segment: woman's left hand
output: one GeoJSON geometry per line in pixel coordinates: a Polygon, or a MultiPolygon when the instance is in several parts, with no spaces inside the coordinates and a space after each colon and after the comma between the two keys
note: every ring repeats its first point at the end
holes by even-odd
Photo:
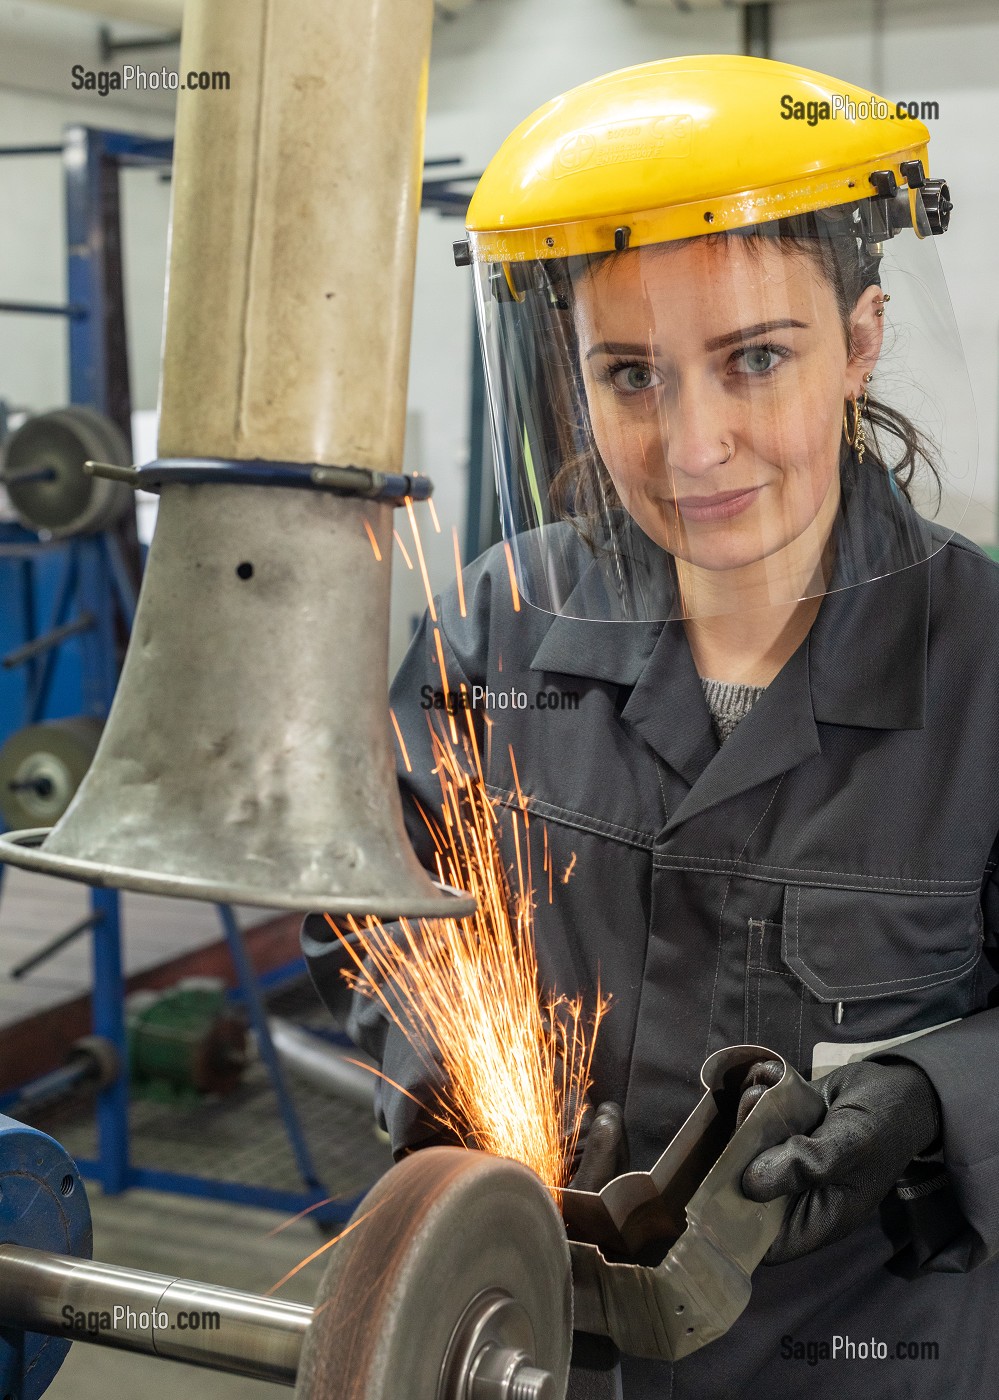
{"type": "Polygon", "coordinates": [[[883,1063],[860,1061],[837,1068],[813,1083],[827,1104],[827,1115],[810,1136],[796,1135],[758,1155],[743,1172],[742,1189],[749,1199],[765,1203],[787,1194],[797,1197],[764,1263],[786,1263],[844,1237],[876,1211],[914,1157],[934,1145],[940,1133],[940,1105],[929,1077],[919,1068],[906,1062],[883,1063]]]}

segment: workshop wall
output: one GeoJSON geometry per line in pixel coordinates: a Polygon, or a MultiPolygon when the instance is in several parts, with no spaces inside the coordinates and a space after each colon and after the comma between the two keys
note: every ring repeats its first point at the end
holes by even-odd
{"type": "MultiPolygon", "coordinates": [[[[98,19],[62,7],[0,0],[0,146],[60,143],[64,126],[75,122],[165,136],[172,132],[173,100],[149,92],[142,101],[117,95],[85,101],[71,88],[73,65],[99,69],[98,19]]],[[[62,166],[58,155],[0,159],[0,298],[57,303],[66,301],[66,248],[62,166]]],[[[154,171],[127,171],[122,182],[122,199],[133,407],[152,409],[156,404],[170,186],[154,171]]],[[[63,404],[67,397],[66,329],[59,317],[0,316],[0,400],[37,411],[63,404]]],[[[115,26],[115,34],[137,32],[134,26],[115,26]]],[[[152,55],[145,60],[150,68],[158,61],[152,55]]],[[[158,62],[170,61],[171,49],[158,62]]]]}

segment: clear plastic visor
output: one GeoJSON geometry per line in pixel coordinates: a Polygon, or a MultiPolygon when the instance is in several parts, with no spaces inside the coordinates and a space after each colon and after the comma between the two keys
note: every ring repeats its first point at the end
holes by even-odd
{"type": "Polygon", "coordinates": [[[856,216],[829,221],[810,215],[806,237],[776,225],[570,259],[476,264],[476,298],[487,375],[502,521],[524,599],[554,614],[609,620],[669,620],[793,602],[884,576],[928,559],[960,524],[972,495],[977,449],[974,409],[960,342],[933,240],[906,230],[882,244],[865,243],[856,216]]]}

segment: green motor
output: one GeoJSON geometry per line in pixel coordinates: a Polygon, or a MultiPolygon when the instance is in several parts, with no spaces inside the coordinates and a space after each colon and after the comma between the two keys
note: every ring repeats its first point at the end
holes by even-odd
{"type": "Polygon", "coordinates": [[[130,1075],[133,1092],[138,1096],[169,1103],[194,1101],[212,1093],[225,1094],[235,1090],[248,1061],[246,1026],[240,1016],[227,1007],[224,982],[217,978],[189,978],[164,991],[139,991],[129,996],[126,1007],[130,1075]]]}

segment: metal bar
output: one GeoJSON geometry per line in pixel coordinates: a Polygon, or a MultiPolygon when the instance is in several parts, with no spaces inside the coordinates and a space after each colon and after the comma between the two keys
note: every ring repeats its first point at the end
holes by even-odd
{"type": "MultiPolygon", "coordinates": [[[[130,1187],[209,1200],[216,1200],[273,1210],[289,1216],[308,1211],[312,1219],[320,1223],[342,1224],[350,1219],[363,1195],[348,1197],[330,1197],[324,1188],[296,1191],[178,1172],[160,1168],[130,1167],[127,1180],[130,1187]]],[[[101,1180],[101,1163],[96,1159],[76,1158],[77,1168],[86,1180],[101,1180]]]]}
{"type": "Polygon", "coordinates": [[[29,957],[10,969],[10,978],[20,979],[35,967],[44,962],[87,930],[96,926],[102,916],[95,913],[91,914],[45,945],[29,957]]]}
{"type": "MultiPolygon", "coordinates": [[[[55,589],[52,616],[52,627],[60,627],[65,621],[76,585],[77,571],[75,547],[71,544],[65,554],[63,565],[55,589]]],[[[28,689],[25,706],[28,724],[33,724],[40,720],[44,712],[51,686],[54,652],[48,651],[44,655],[41,667],[36,669],[34,682],[28,689]]]]}
{"type": "Polygon", "coordinates": [[[100,275],[102,269],[93,252],[98,245],[99,224],[96,193],[99,184],[97,147],[86,127],[74,126],[65,130],[64,167],[68,263],[67,286],[70,298],[86,308],[86,316],[70,323],[69,350],[69,380],[71,402],[91,405],[103,412],[107,411],[105,386],[107,381],[105,345],[101,322],[104,308],[100,275]]]}
{"type": "Polygon", "coordinates": [[[269,1030],[267,1015],[240,929],[230,906],[219,904],[217,908],[236,971],[240,987],[256,1036],[258,1052],[264,1064],[276,1095],[287,1135],[301,1176],[307,1186],[321,1187],[269,1030]]]}
{"type": "MultiPolygon", "coordinates": [[[[36,636],[36,615],[35,564],[33,559],[26,558],[20,561],[22,617],[22,636],[25,644],[36,636]]],[[[25,677],[25,698],[29,695],[37,683],[38,675],[38,660],[28,659],[25,677]]]]}
{"type": "Polygon", "coordinates": [[[81,638],[80,647],[82,674],[82,710],[89,715],[106,717],[110,711],[118,681],[119,669],[116,639],[116,616],[113,578],[106,550],[103,546],[104,533],[79,541],[80,570],[77,596],[78,608],[94,617],[94,626],[81,638]]]}
{"type": "Polygon", "coordinates": [[[21,485],[27,483],[41,481],[52,481],[58,479],[58,471],[52,466],[35,466],[12,473],[8,472],[4,477],[5,485],[9,488],[10,484],[21,485]]]}
{"type": "Polygon", "coordinates": [[[70,1095],[79,1085],[93,1080],[95,1073],[93,1062],[81,1056],[63,1066],[30,1082],[15,1095],[4,1101],[3,1111],[11,1117],[17,1118],[27,1114],[30,1110],[70,1095]]]}
{"type": "Polygon", "coordinates": [[[288,1069],[323,1093],[372,1111],[378,1071],[366,1069],[318,1037],[283,1018],[270,1016],[268,1022],[275,1050],[288,1069]]]}
{"type": "Polygon", "coordinates": [[[179,30],[166,31],[163,35],[149,38],[114,39],[110,26],[101,26],[98,31],[99,41],[99,50],[102,63],[107,65],[116,53],[134,50],[138,51],[177,46],[180,42],[181,35],[179,30]]]}
{"type": "Polygon", "coordinates": [[[110,464],[91,462],[85,462],[83,470],[87,475],[122,482],[133,487],[137,485],[137,469],[133,466],[126,467],[110,464]]]}
{"type": "Polygon", "coordinates": [[[92,1009],[93,1033],[111,1042],[123,1070],[116,1080],[99,1091],[97,1104],[98,1153],[100,1165],[99,1178],[104,1192],[109,1195],[119,1194],[129,1186],[130,1161],[128,1050],[124,1011],[124,981],[122,965],[119,892],[114,889],[91,888],[91,907],[100,918],[93,931],[92,948],[93,976],[92,1009]]]}
{"type": "Polygon", "coordinates": [[[311,1307],[200,1283],[7,1244],[0,1246],[0,1324],[21,1329],[177,1361],[292,1386],[295,1380],[305,1334],[314,1315],[311,1307]],[[80,1320],[79,1327],[67,1321],[66,1310],[80,1320]]]}
{"type": "Polygon", "coordinates": [[[136,590],[123,558],[120,543],[114,534],[107,532],[101,536],[102,545],[106,558],[106,563],[114,588],[119,608],[130,632],[133,625],[137,602],[136,590]]]}
{"type": "Polygon", "coordinates": [[[125,164],[168,164],[173,160],[173,138],[143,136],[135,133],[117,130],[101,129],[100,134],[104,152],[125,164]]]}
{"type": "Polygon", "coordinates": [[[57,304],[9,301],[0,301],[0,313],[44,315],[64,316],[73,319],[81,319],[86,317],[87,313],[86,307],[80,303],[57,304]]]}
{"type": "Polygon", "coordinates": [[[4,669],[13,669],[22,664],[49,651],[68,639],[93,628],[95,623],[95,616],[89,612],[85,612],[72,622],[53,627],[47,632],[27,643],[7,653],[0,662],[4,669]]]}
{"type": "Polygon", "coordinates": [[[746,4],[743,9],[743,51],[746,55],[766,59],[771,57],[771,6],[768,0],[763,3],[757,2],[746,4]]]}
{"type": "Polygon", "coordinates": [[[0,147],[0,157],[39,155],[63,155],[63,145],[54,145],[14,146],[0,147]]]}

